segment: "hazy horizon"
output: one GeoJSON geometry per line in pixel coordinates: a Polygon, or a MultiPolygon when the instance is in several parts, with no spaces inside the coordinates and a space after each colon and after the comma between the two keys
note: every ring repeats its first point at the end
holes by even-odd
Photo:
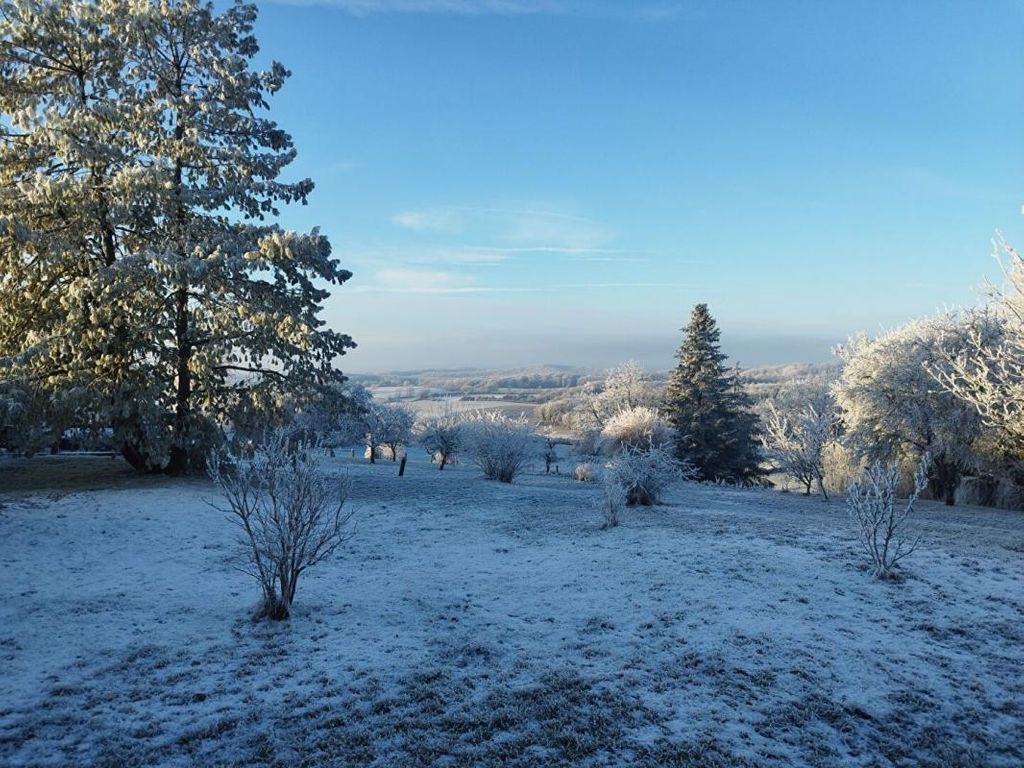
{"type": "MultiPolygon", "coordinates": [[[[341,360],[340,368],[347,374],[389,374],[430,370],[506,370],[546,366],[585,369],[608,369],[632,360],[649,371],[664,371],[674,366],[674,354],[681,337],[681,333],[674,340],[651,337],[623,347],[607,346],[599,339],[580,340],[569,359],[545,357],[551,353],[542,339],[516,344],[511,349],[489,348],[483,345],[473,346],[473,360],[468,363],[457,349],[448,353],[442,345],[424,350],[421,355],[411,355],[397,344],[391,353],[378,348],[372,359],[382,362],[365,367],[345,364],[357,360],[359,350],[353,350],[341,360]]],[[[772,336],[754,337],[723,335],[722,348],[729,357],[731,364],[746,368],[802,363],[825,363],[835,359],[832,350],[842,339],[829,340],[825,338],[772,336]]]]}

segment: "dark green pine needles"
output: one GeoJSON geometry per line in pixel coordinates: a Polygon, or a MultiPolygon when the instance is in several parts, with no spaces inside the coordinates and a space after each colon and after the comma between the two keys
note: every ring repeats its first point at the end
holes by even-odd
{"type": "Polygon", "coordinates": [[[706,304],[699,304],[694,307],[681,344],[676,355],[678,363],[671,375],[666,392],[664,407],[666,417],[677,430],[677,457],[694,465],[702,480],[749,483],[761,474],[757,438],[759,419],[750,409],[751,402],[741,387],[735,370],[725,367],[726,355],[719,350],[720,331],[706,304]]]}

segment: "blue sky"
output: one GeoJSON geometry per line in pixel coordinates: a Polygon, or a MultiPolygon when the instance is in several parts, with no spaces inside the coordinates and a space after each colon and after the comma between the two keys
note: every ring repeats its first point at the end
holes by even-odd
{"type": "Polygon", "coordinates": [[[975,303],[985,275],[994,275],[990,241],[995,229],[1024,244],[1024,62],[1020,45],[1024,4],[1018,0],[900,2],[595,0],[325,0],[302,4],[262,3],[257,32],[264,57],[281,60],[294,75],[272,104],[272,115],[294,136],[300,154],[290,172],[318,183],[308,206],[287,209],[281,223],[296,229],[320,225],[354,279],[329,299],[326,318],[361,344],[341,364],[353,372],[408,368],[557,363],[606,366],[632,358],[652,367],[667,367],[692,304],[706,301],[722,326],[726,350],[744,365],[827,358],[830,345],[861,329],[872,331],[950,306],[975,303]]]}

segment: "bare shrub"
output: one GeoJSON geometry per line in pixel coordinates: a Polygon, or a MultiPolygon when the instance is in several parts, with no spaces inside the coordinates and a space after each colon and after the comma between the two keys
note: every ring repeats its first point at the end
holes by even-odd
{"type": "Polygon", "coordinates": [[[351,536],[352,511],[344,507],[349,491],[349,479],[326,474],[321,466],[322,448],[317,442],[295,441],[288,431],[280,430],[273,433],[246,458],[238,456],[214,456],[208,461],[209,475],[226,497],[228,518],[238,525],[245,555],[241,569],[259,580],[264,597],[257,616],[277,620],[287,619],[290,615],[299,577],[309,568],[329,557],[351,536]]]}
{"type": "Polygon", "coordinates": [[[602,521],[601,529],[605,530],[616,527],[620,524],[621,515],[627,502],[627,491],[612,473],[608,473],[603,477],[602,486],[603,493],[601,499],[600,505],[602,521]]]}
{"type": "Polygon", "coordinates": [[[534,435],[525,417],[511,418],[503,414],[491,412],[478,412],[469,417],[466,424],[466,445],[476,464],[487,478],[510,484],[525,468],[534,452],[534,435]]]}
{"type": "Polygon", "coordinates": [[[851,484],[848,490],[848,503],[857,525],[859,541],[872,564],[874,574],[879,578],[891,578],[897,564],[916,549],[920,539],[913,534],[909,521],[915,503],[927,484],[929,459],[926,454],[914,475],[913,489],[906,500],[899,500],[897,496],[901,481],[901,471],[898,463],[875,462],[866,469],[861,479],[851,484]]]}
{"type": "Polygon", "coordinates": [[[601,432],[601,446],[604,453],[613,455],[627,445],[643,448],[652,445],[658,447],[670,445],[676,436],[670,425],[662,419],[654,408],[643,406],[636,406],[621,410],[607,419],[601,432]]]}
{"type": "Polygon", "coordinates": [[[586,462],[576,465],[574,472],[574,477],[577,481],[584,482],[592,482],[594,473],[592,465],[586,462]]]}
{"type": "Polygon", "coordinates": [[[417,426],[416,432],[421,444],[439,466],[439,470],[443,470],[447,464],[453,462],[462,446],[464,437],[464,420],[449,398],[442,402],[440,412],[425,419],[417,426]]]}
{"type": "Polygon", "coordinates": [[[680,463],[672,454],[669,448],[651,443],[644,447],[629,445],[624,445],[620,453],[606,465],[608,480],[624,488],[626,503],[630,505],[650,506],[658,503],[664,490],[676,480],[694,478],[695,473],[692,467],[680,463]]]}

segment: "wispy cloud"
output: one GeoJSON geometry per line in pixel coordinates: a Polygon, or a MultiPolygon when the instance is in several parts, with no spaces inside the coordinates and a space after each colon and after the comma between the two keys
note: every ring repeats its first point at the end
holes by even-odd
{"type": "Polygon", "coordinates": [[[468,206],[440,206],[427,208],[401,211],[392,216],[392,221],[400,227],[414,232],[454,235],[467,235],[475,238],[495,240],[508,247],[527,247],[542,248],[552,252],[561,251],[592,252],[604,247],[614,235],[606,226],[592,219],[558,210],[540,207],[509,208],[468,206]]]}
{"type": "Polygon", "coordinates": [[[314,5],[337,8],[356,16],[403,13],[426,14],[442,14],[468,16],[534,16],[539,15],[628,17],[654,22],[662,22],[676,18],[682,14],[683,6],[674,2],[619,2],[615,0],[275,0],[281,4],[314,5]]]}
{"type": "Polygon", "coordinates": [[[356,286],[354,290],[360,292],[403,293],[437,293],[460,292],[474,289],[474,279],[465,275],[449,271],[424,270],[401,268],[391,268],[378,271],[374,276],[375,284],[366,286],[356,286]]]}

